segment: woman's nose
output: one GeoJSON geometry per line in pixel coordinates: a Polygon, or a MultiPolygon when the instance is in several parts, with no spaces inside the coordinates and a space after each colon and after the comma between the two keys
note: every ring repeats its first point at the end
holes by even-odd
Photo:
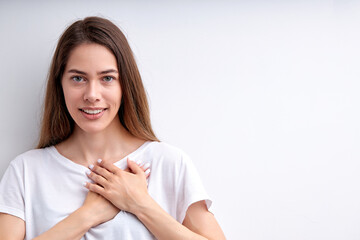
{"type": "Polygon", "coordinates": [[[86,90],[84,94],[84,100],[87,101],[92,102],[92,103],[100,100],[100,95],[101,97],[100,90],[100,86],[98,86],[97,81],[89,81],[87,87],[86,85],[86,90]]]}

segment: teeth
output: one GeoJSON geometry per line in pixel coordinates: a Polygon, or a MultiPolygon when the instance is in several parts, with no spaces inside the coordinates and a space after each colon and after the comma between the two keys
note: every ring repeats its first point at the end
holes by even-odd
{"type": "Polygon", "coordinates": [[[103,111],[103,109],[97,110],[88,110],[82,109],[82,111],[88,114],[97,114],[103,111]]]}

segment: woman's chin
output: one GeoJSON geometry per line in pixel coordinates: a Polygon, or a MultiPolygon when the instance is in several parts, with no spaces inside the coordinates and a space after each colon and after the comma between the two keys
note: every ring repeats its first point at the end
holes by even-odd
{"type": "Polygon", "coordinates": [[[76,128],[82,132],[86,133],[87,134],[96,134],[109,132],[116,131],[117,128],[119,124],[116,122],[120,122],[119,118],[116,115],[113,120],[109,122],[108,119],[104,119],[101,121],[97,120],[93,121],[89,121],[87,120],[83,121],[83,119],[76,121],[76,128]]]}
{"type": "Polygon", "coordinates": [[[89,134],[94,134],[105,133],[107,128],[103,126],[78,126],[79,130],[84,133],[89,134]]]}

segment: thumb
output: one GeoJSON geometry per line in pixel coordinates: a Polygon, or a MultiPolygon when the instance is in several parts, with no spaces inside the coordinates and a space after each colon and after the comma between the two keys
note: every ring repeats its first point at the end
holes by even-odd
{"type": "Polygon", "coordinates": [[[138,174],[144,173],[143,172],[143,170],[133,161],[129,160],[129,158],[127,158],[127,163],[129,168],[133,173],[137,175],[138,174]]]}

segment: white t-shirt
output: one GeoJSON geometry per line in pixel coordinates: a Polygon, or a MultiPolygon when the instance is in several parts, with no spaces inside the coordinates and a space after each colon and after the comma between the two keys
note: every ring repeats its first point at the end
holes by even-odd
{"type": "MultiPolygon", "coordinates": [[[[82,206],[88,191],[82,184],[90,179],[85,175],[86,167],[75,163],[63,156],[53,146],[42,149],[31,150],[20,155],[11,162],[0,183],[0,212],[17,216],[26,222],[26,239],[31,239],[45,232],[77,209],[82,206]]],[[[148,141],[132,153],[114,164],[120,168],[125,169],[127,164],[125,160],[128,156],[132,160],[140,160],[144,163],[150,163],[151,172],[148,182],[148,191],[152,198],[167,212],[179,222],[183,222],[188,207],[197,201],[206,200],[207,207],[210,208],[211,203],[194,166],[189,157],[181,150],[163,142],[152,142],[148,141]]],[[[129,239],[156,239],[147,229],[133,214],[121,210],[113,219],[90,229],[81,239],[86,240],[104,239],[108,240],[129,239]]]]}

